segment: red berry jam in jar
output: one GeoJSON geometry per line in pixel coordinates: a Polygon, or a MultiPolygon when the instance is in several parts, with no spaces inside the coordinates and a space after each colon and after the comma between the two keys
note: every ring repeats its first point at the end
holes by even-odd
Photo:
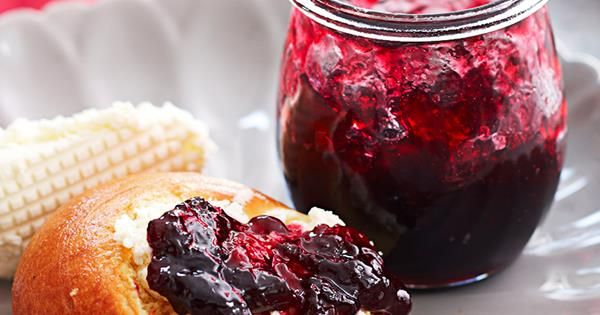
{"type": "Polygon", "coordinates": [[[428,288],[458,285],[476,281],[505,268],[517,258],[552,203],[563,164],[566,127],[566,104],[562,88],[561,74],[545,0],[355,0],[347,2],[328,0],[292,0],[295,5],[284,50],[278,104],[279,151],[294,204],[303,211],[315,206],[334,210],[349,224],[367,233],[383,251],[387,266],[412,288],[428,288]]]}

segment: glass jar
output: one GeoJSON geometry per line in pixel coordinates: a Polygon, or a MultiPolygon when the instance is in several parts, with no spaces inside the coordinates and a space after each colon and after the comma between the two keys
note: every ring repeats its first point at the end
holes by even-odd
{"type": "MultiPolygon", "coordinates": [[[[505,268],[517,258],[552,203],[563,164],[566,127],[566,107],[559,63],[545,0],[501,0],[461,11],[445,12],[443,7],[432,5],[452,2],[447,0],[429,0],[412,13],[436,13],[427,15],[388,12],[330,0],[291,0],[294,4],[283,59],[278,101],[278,148],[293,201],[298,209],[305,211],[314,206],[333,210],[349,224],[367,233],[384,253],[387,266],[412,288],[427,288],[459,285],[483,279],[505,268]]],[[[361,1],[365,5],[401,5],[409,0],[361,1]]],[[[491,0],[466,0],[461,3],[474,4],[491,0]]]]}

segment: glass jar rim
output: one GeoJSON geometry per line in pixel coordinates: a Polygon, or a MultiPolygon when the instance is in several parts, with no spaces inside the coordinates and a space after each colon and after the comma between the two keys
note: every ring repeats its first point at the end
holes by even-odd
{"type": "Polygon", "coordinates": [[[498,0],[485,5],[469,9],[437,14],[412,14],[387,12],[362,8],[335,0],[290,0],[292,4],[307,16],[319,24],[343,33],[374,40],[394,42],[435,42],[457,40],[481,35],[505,28],[521,21],[545,6],[549,0],[498,0]]]}

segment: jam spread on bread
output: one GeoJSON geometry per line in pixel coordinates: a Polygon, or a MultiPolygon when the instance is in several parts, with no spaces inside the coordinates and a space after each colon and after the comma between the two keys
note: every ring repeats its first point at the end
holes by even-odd
{"type": "Polygon", "coordinates": [[[194,198],[179,205],[159,218],[150,222],[148,229],[148,241],[152,251],[152,259],[148,269],[147,279],[150,288],[167,298],[175,310],[181,314],[268,314],[274,311],[287,315],[302,314],[355,314],[360,310],[369,311],[373,314],[407,314],[411,307],[411,301],[402,284],[384,271],[382,258],[373,245],[362,233],[348,227],[319,225],[311,231],[303,231],[300,225],[286,225],[274,217],[260,215],[244,225],[227,215],[221,208],[215,207],[202,198],[194,198]]]}

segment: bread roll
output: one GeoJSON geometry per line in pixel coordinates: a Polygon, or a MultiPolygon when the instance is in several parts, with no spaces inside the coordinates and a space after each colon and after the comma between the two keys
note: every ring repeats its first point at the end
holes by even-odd
{"type": "Polygon", "coordinates": [[[32,239],[22,258],[15,276],[12,293],[14,314],[174,314],[173,310],[167,300],[149,289],[144,275],[150,258],[145,247],[145,228],[149,220],[155,219],[181,202],[196,196],[202,197],[225,209],[228,214],[241,221],[265,213],[276,216],[286,223],[296,222],[311,228],[317,223],[342,223],[336,216],[317,210],[309,216],[299,213],[268,197],[242,185],[223,180],[208,178],[194,173],[158,173],[138,175],[103,185],[70,201],[50,217],[48,221],[32,239]]]}

